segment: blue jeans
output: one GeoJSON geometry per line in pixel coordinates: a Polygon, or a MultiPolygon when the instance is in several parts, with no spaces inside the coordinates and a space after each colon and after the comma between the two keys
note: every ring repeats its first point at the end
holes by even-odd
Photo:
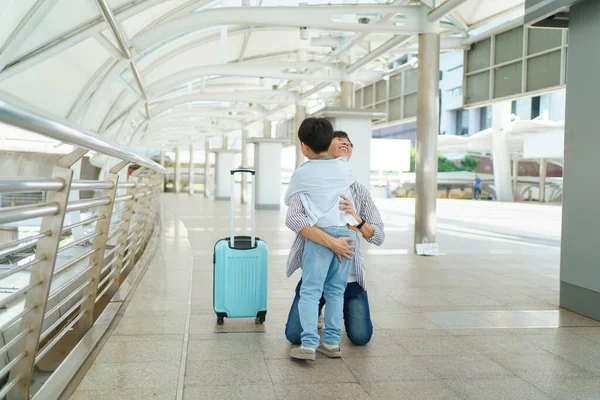
{"type": "MultiPolygon", "coordinates": [[[[343,313],[344,323],[349,340],[355,345],[360,346],[368,344],[372,338],[373,330],[367,292],[356,282],[352,282],[347,284],[344,296],[344,309],[343,313]]],[[[300,289],[302,281],[299,281],[296,289],[296,293],[288,317],[285,330],[285,334],[288,341],[293,344],[301,344],[301,335],[302,329],[298,312],[298,303],[300,296],[300,289]]],[[[321,315],[321,309],[326,302],[323,296],[320,301],[318,314],[321,315]]]]}
{"type": "MultiPolygon", "coordinates": [[[[298,302],[298,312],[302,330],[301,337],[302,347],[315,349],[319,346],[320,338],[317,330],[319,302],[323,294],[328,305],[325,311],[325,328],[323,332],[323,343],[332,346],[338,346],[341,338],[342,319],[344,303],[344,294],[351,266],[352,260],[345,259],[340,263],[336,255],[328,248],[306,239],[302,263],[302,283],[300,287],[300,298],[298,302]]],[[[321,228],[324,232],[333,237],[350,237],[356,239],[356,232],[346,227],[334,227],[321,228]]]]}

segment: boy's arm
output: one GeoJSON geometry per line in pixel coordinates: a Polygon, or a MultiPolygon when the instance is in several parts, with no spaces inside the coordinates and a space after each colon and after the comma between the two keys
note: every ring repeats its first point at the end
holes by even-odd
{"type": "Polygon", "coordinates": [[[311,226],[301,201],[299,195],[296,195],[291,198],[286,217],[286,226],[296,233],[316,243],[326,247],[336,254],[340,262],[343,257],[348,259],[352,258],[356,246],[349,244],[355,241],[351,237],[343,238],[333,238],[317,227],[311,226]]]}

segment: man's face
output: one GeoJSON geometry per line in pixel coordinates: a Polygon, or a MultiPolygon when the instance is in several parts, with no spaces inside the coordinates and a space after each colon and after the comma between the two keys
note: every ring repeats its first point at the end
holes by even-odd
{"type": "Polygon", "coordinates": [[[345,157],[349,159],[351,158],[353,149],[352,145],[349,140],[345,138],[335,137],[332,142],[330,146],[328,151],[329,155],[335,158],[345,157]]]}

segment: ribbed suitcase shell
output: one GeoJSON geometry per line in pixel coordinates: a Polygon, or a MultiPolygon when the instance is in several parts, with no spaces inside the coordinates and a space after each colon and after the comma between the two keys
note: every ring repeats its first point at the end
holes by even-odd
{"type": "MultiPolygon", "coordinates": [[[[261,312],[267,312],[268,256],[268,248],[265,242],[256,237],[256,248],[240,249],[234,249],[230,247],[229,237],[218,241],[215,246],[214,261],[214,309],[216,313],[225,313],[228,318],[239,318],[256,317],[261,312]]],[[[236,247],[243,247],[243,242],[249,242],[249,237],[235,236],[236,247]]]]}

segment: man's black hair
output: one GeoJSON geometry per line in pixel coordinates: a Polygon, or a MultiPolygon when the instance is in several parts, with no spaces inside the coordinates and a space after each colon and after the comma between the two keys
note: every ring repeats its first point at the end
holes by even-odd
{"type": "Polygon", "coordinates": [[[347,139],[350,144],[351,147],[353,147],[353,144],[349,138],[348,134],[346,132],[342,131],[335,131],[334,134],[334,138],[343,138],[347,139]]]}
{"type": "Polygon", "coordinates": [[[308,117],[301,124],[298,131],[298,137],[301,142],[305,144],[316,154],[320,154],[328,151],[334,136],[334,132],[332,124],[326,118],[308,117]]]}

